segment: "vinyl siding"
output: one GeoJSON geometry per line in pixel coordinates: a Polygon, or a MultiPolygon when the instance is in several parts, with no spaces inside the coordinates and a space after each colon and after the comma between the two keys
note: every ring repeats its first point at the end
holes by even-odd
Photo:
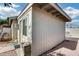
{"type": "Polygon", "coordinates": [[[48,13],[43,10],[38,9],[40,8],[34,7],[33,8],[33,12],[32,16],[33,14],[32,19],[32,53],[31,51],[32,55],[39,55],[48,50],[52,48],[63,41],[65,36],[64,37],[65,32],[65,28],[64,25],[65,27],[65,22],[58,18],[48,13]]]}

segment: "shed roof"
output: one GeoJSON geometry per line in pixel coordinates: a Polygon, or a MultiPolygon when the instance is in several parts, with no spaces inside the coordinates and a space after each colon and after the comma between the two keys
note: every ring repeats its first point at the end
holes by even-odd
{"type": "Polygon", "coordinates": [[[29,5],[25,7],[23,11],[19,14],[18,18],[23,15],[23,13],[29,9],[32,5],[35,5],[41,9],[43,9],[49,13],[51,13],[51,14],[56,16],[57,17],[61,18],[65,21],[67,22],[72,20],[71,19],[62,9],[61,9],[57,3],[29,3],[31,4],[27,4],[29,5]]]}

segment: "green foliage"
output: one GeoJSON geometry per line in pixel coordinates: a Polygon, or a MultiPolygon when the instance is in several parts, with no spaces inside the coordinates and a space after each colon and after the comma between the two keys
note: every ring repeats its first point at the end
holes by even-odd
{"type": "Polygon", "coordinates": [[[8,24],[8,20],[4,20],[0,19],[0,25],[4,24],[8,24]]]}
{"type": "Polygon", "coordinates": [[[12,7],[12,3],[4,3],[4,6],[7,7],[12,7]]]}

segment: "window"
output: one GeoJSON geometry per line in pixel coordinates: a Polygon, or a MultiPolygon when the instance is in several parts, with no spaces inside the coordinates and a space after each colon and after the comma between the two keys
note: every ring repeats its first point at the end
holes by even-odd
{"type": "Polygon", "coordinates": [[[27,18],[23,20],[23,35],[27,36],[27,18]]]}

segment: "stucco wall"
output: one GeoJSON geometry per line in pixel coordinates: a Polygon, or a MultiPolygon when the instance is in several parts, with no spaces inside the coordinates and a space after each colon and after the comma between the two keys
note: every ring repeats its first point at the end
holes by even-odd
{"type": "Polygon", "coordinates": [[[65,29],[64,26],[65,22],[54,16],[44,11],[39,9],[40,8],[33,7],[33,12],[32,16],[33,14],[32,19],[32,53],[31,51],[32,55],[38,55],[52,48],[63,41],[64,40],[64,36],[65,32],[64,34],[65,29]]]}
{"type": "Polygon", "coordinates": [[[11,28],[3,27],[3,32],[6,33],[10,33],[11,32],[11,28]]]}
{"type": "Polygon", "coordinates": [[[12,39],[13,42],[17,42],[17,30],[18,28],[17,23],[12,23],[11,27],[12,39]]]}
{"type": "Polygon", "coordinates": [[[2,37],[3,39],[1,40],[5,40],[5,38],[10,38],[8,40],[12,38],[11,33],[11,28],[9,27],[4,27],[0,29],[0,41],[2,37]],[[5,35],[5,33],[6,33],[6,34],[5,35]]]}

